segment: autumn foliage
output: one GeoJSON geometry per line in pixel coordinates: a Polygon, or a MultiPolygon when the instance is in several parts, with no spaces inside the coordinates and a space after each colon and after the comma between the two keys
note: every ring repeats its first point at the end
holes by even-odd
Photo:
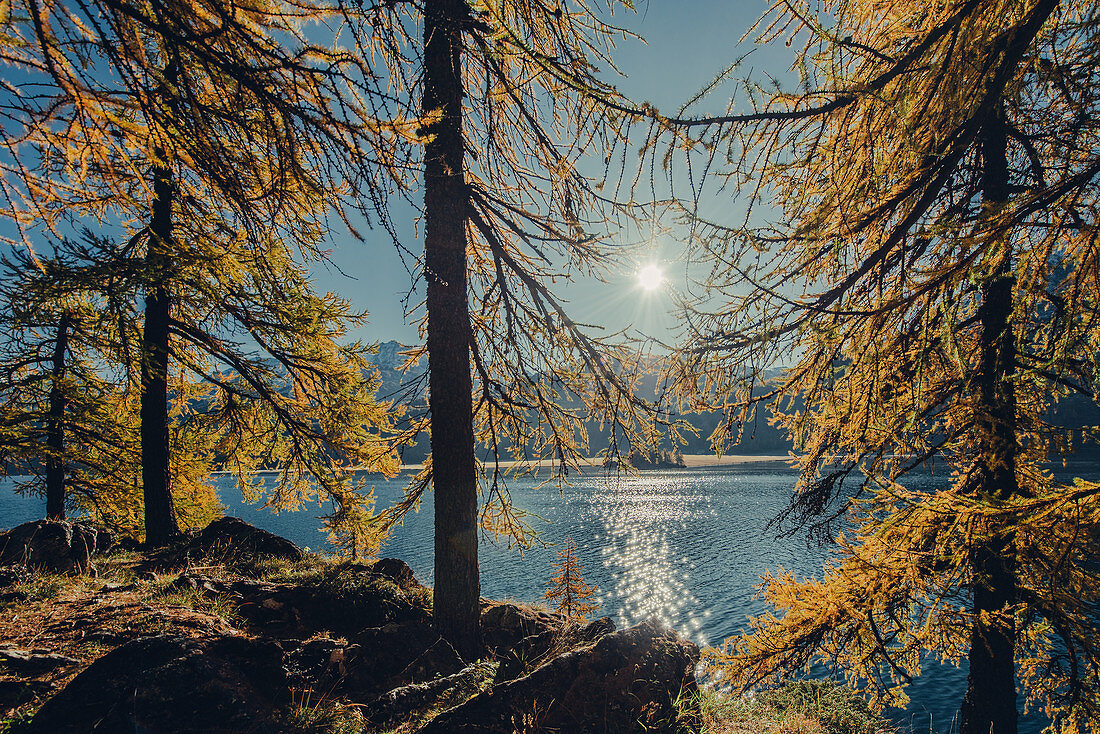
{"type": "MultiPolygon", "coordinates": [[[[390,416],[370,380],[369,345],[349,338],[348,330],[366,322],[343,298],[314,289],[308,270],[326,257],[327,218],[339,213],[357,155],[349,118],[328,108],[360,69],[350,54],[313,43],[296,30],[300,11],[323,18],[325,7],[293,8],[280,4],[51,3],[5,2],[0,43],[9,73],[34,94],[8,96],[2,160],[4,303],[22,304],[20,317],[5,324],[7,343],[0,357],[0,398],[17,409],[3,414],[0,453],[41,455],[69,478],[69,502],[95,506],[96,515],[131,533],[143,529],[147,543],[165,543],[184,525],[218,511],[209,479],[214,466],[234,473],[244,496],[284,510],[321,497],[332,503],[328,528],[360,534],[367,514],[350,467],[396,471],[390,444],[381,437],[390,416]],[[54,429],[35,439],[33,421],[45,411],[54,429]],[[256,469],[277,470],[275,481],[258,482],[256,469]],[[93,411],[88,396],[112,407],[93,411]]],[[[370,180],[360,175],[359,188],[369,199],[370,180]]]]}
{"type": "Polygon", "coordinates": [[[544,599],[556,604],[556,610],[574,621],[583,621],[599,607],[598,603],[588,601],[599,589],[585,583],[582,574],[583,568],[576,556],[577,546],[571,538],[566,540],[557,552],[558,560],[554,565],[556,572],[550,579],[550,587],[544,592],[544,599]]]}
{"type": "Polygon", "coordinates": [[[687,306],[691,324],[678,382],[685,404],[723,404],[730,418],[713,437],[721,443],[756,418],[764,403],[795,440],[800,479],[782,527],[836,541],[834,557],[815,579],[777,570],[763,580],[763,593],[771,609],[715,657],[742,687],[775,681],[820,662],[838,667],[880,703],[904,704],[906,687],[934,660],[970,667],[960,718],[962,734],[1011,734],[1017,730],[1017,690],[1028,708],[1042,708],[1060,731],[1093,730],[1100,719],[1100,650],[1096,611],[1100,599],[1094,538],[1100,537],[1100,484],[1090,479],[1059,482],[1048,463],[1070,455],[1083,426],[1066,426],[1053,419],[1063,399],[1095,400],[1100,388],[1100,266],[1096,229],[1100,136],[1097,51],[1100,29],[1095,3],[1048,0],[953,0],[941,3],[864,0],[777,3],[757,28],[760,40],[798,48],[790,92],[747,82],[724,114],[663,121],[681,149],[670,146],[669,161],[685,155],[697,170],[711,168],[746,216],[713,223],[686,202],[686,216],[713,269],[702,299],[687,306]],[[768,375],[762,367],[783,363],[790,368],[768,375]]]}

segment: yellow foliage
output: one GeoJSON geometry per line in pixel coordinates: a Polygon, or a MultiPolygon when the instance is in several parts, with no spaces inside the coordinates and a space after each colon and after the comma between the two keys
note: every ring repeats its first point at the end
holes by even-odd
{"type": "MultiPolygon", "coordinates": [[[[12,100],[20,108],[2,134],[11,156],[1,163],[0,190],[10,204],[0,214],[16,225],[25,268],[46,269],[34,250],[54,249],[56,290],[83,293],[103,312],[104,333],[89,349],[104,369],[116,370],[113,393],[126,403],[127,431],[134,427],[133,405],[146,357],[137,353],[144,327],[140,301],[157,290],[170,299],[171,427],[169,468],[181,524],[203,524],[217,509],[209,472],[221,467],[235,474],[243,493],[278,509],[293,509],[305,501],[331,499],[337,506],[354,506],[351,467],[393,474],[397,469],[388,432],[391,407],[376,400],[366,344],[349,339],[349,330],[367,321],[342,298],[314,290],[308,267],[326,257],[327,219],[344,204],[360,134],[392,139],[408,135],[409,122],[368,126],[348,98],[349,117],[323,113],[346,81],[367,68],[333,38],[329,46],[311,41],[299,24],[345,16],[333,8],[251,0],[227,4],[51,4],[15,2],[0,47],[6,62],[35,86],[37,93],[12,100]],[[170,228],[153,232],[157,203],[168,204],[170,228]],[[273,485],[261,485],[252,473],[259,468],[278,472],[273,485]]],[[[140,519],[132,436],[125,451],[105,444],[91,449],[124,462],[81,500],[93,511],[131,530],[140,519]]],[[[342,529],[366,521],[355,511],[338,522],[342,529]]]]}
{"type": "MultiPolygon", "coordinates": [[[[756,29],[763,41],[798,41],[799,91],[761,94],[750,114],[664,120],[670,129],[685,125],[703,144],[689,151],[740,188],[744,204],[774,211],[768,226],[711,224],[689,210],[693,234],[716,266],[706,298],[724,298],[721,309],[704,302],[691,312],[695,338],[677,364],[681,399],[689,406],[706,399],[731,411],[713,439],[731,440],[765,402],[795,440],[800,479],[783,520],[826,537],[845,531],[820,580],[777,573],[764,578],[761,591],[773,610],[714,656],[746,687],[822,660],[843,668],[853,683],[872,687],[878,704],[905,702],[904,686],[920,672],[923,656],[956,663],[990,653],[1000,671],[1014,667],[1028,706],[1044,708],[1062,731],[1084,731],[1100,721],[1100,649],[1092,610],[1100,601],[1094,542],[1100,535],[1100,483],[1055,481],[1047,461],[1066,457],[1083,426],[1062,426],[1054,418],[1068,396],[1095,403],[1100,372],[1100,268],[1094,223],[1100,213],[1094,172],[1100,144],[1100,79],[1093,50],[1100,45],[1100,20],[1093,3],[999,0],[932,2],[837,0],[815,3],[777,3],[756,29]],[[766,380],[762,368],[779,363],[790,367],[766,380]],[[1007,649],[984,643],[1008,639],[1007,649]],[[935,466],[932,481],[918,474],[935,466]]],[[[684,138],[672,130],[668,149],[684,138]]],[[[965,724],[988,732],[988,721],[965,724]]]]}
{"type": "Polygon", "coordinates": [[[557,551],[558,561],[555,565],[556,573],[551,576],[549,587],[544,593],[543,598],[556,604],[556,610],[572,621],[583,622],[587,616],[599,608],[599,603],[585,601],[598,592],[596,587],[585,584],[582,574],[583,567],[576,558],[576,545],[572,538],[565,540],[561,548],[557,551]]]}

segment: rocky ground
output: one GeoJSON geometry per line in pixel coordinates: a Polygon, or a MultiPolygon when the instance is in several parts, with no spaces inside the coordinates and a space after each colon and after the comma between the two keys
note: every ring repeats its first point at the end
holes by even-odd
{"type": "Polygon", "coordinates": [[[620,631],[608,617],[579,625],[541,609],[482,600],[482,626],[487,655],[481,660],[465,660],[431,629],[430,593],[401,561],[388,559],[367,563],[339,562],[304,553],[288,541],[227,517],[170,549],[153,555],[114,546],[107,535],[67,524],[35,524],[0,536],[0,731],[51,734],[94,732],[295,733],[627,732],[872,731],[876,728],[831,727],[806,716],[784,716],[774,707],[700,693],[694,677],[700,653],[694,645],[653,621],[620,631]]]}

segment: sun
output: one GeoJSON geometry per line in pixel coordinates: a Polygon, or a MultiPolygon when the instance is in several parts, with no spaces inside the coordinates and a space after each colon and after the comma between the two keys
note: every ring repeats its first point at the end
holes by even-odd
{"type": "Polygon", "coordinates": [[[649,264],[640,269],[637,274],[639,285],[646,291],[653,291],[660,287],[664,281],[663,273],[660,267],[655,264],[649,264]]]}

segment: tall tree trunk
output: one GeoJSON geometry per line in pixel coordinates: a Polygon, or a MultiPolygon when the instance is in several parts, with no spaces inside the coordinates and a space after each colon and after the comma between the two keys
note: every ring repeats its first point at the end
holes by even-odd
{"type": "MultiPolygon", "coordinates": [[[[171,254],[173,185],[170,169],[159,163],[153,167],[153,184],[154,190],[146,268],[149,280],[146,293],[144,327],[142,341],[140,427],[146,542],[151,547],[163,546],[179,532],[171,492],[169,466],[169,428],[167,388],[171,297],[167,286],[171,254]]],[[[158,158],[163,159],[163,151],[156,151],[158,158]]]]}
{"type": "Polygon", "coordinates": [[[424,15],[424,78],[423,111],[443,113],[427,130],[432,135],[425,148],[425,260],[432,464],[435,499],[435,560],[433,614],[435,629],[469,660],[480,655],[479,601],[480,591],[477,550],[477,492],[474,447],[470,363],[471,328],[467,297],[466,232],[468,196],[464,181],[464,144],[462,130],[463,80],[461,70],[463,24],[469,19],[469,10],[464,0],[427,0],[424,15]]]}
{"type": "MultiPolygon", "coordinates": [[[[1014,651],[1016,639],[1013,608],[1017,600],[1015,543],[1012,531],[994,526],[980,529],[972,550],[974,627],[971,636],[968,684],[960,714],[960,734],[1017,734],[1017,718],[1014,651]]],[[[980,322],[979,393],[984,417],[981,441],[981,495],[988,501],[1007,500],[1019,492],[1016,477],[1016,405],[1014,388],[1010,380],[1015,360],[1015,344],[1011,321],[1013,286],[1011,243],[1005,240],[1000,261],[993,276],[982,285],[982,302],[978,314],[980,322]]],[[[1009,200],[1006,127],[1003,108],[997,110],[986,125],[983,143],[983,203],[990,207],[1009,200]]]]}
{"type": "Polygon", "coordinates": [[[45,473],[46,495],[46,520],[65,520],[65,494],[64,419],[67,403],[63,385],[66,367],[65,357],[68,347],[69,333],[72,317],[70,311],[63,311],[58,324],[56,342],[52,357],[51,386],[47,424],[47,445],[49,449],[45,473]]]}

